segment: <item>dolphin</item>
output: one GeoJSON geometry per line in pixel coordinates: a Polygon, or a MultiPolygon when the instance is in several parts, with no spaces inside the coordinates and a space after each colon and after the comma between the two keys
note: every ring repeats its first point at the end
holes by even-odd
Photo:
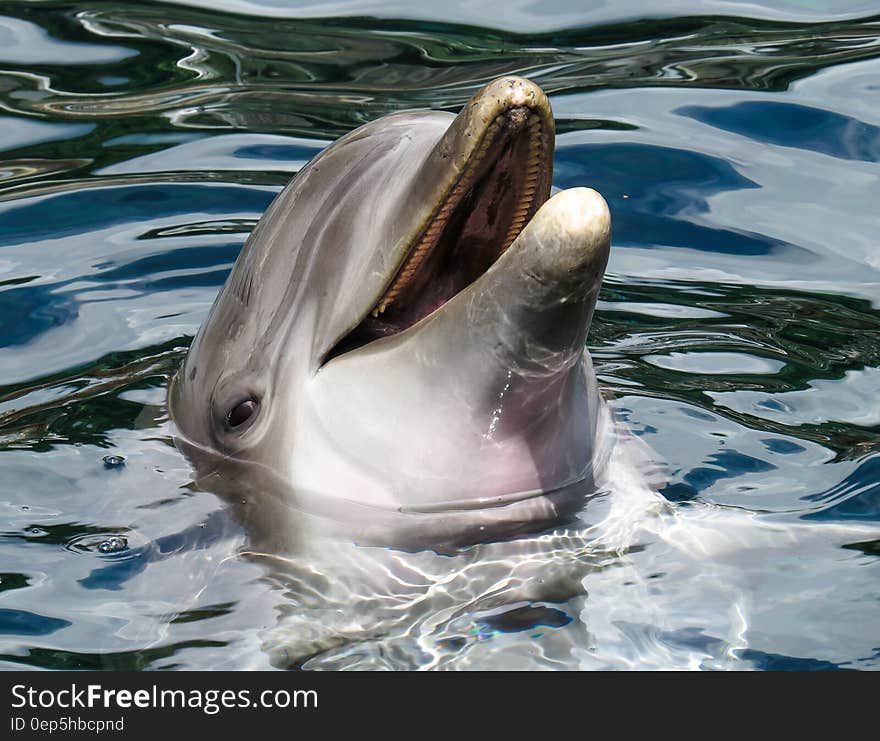
{"type": "Polygon", "coordinates": [[[315,532],[353,543],[438,551],[540,531],[573,518],[602,485],[615,443],[614,424],[598,387],[585,342],[609,254],[612,221],[605,200],[594,190],[580,186],[551,195],[555,129],[550,104],[542,90],[530,80],[509,76],[491,82],[476,93],[458,115],[439,111],[397,112],[359,127],[323,150],[280,192],[253,230],[169,388],[168,404],[180,447],[194,463],[199,484],[230,499],[263,549],[288,554],[315,532]]]}
{"type": "Polygon", "coordinates": [[[734,649],[742,647],[756,575],[751,565],[796,544],[814,553],[819,542],[833,559],[840,543],[877,537],[847,526],[832,533],[711,504],[679,511],[659,494],[653,453],[613,418],[599,388],[585,343],[610,250],[610,217],[606,202],[589,187],[551,193],[555,125],[548,100],[536,84],[517,77],[502,77],[479,90],[458,115],[435,111],[394,113],[354,130],[313,158],[274,200],[251,234],[168,390],[177,443],[193,463],[197,484],[229,501],[248,538],[236,555],[264,563],[278,622],[261,624],[260,650],[274,666],[313,668],[521,668],[524,660],[542,666],[633,667],[633,661],[709,665],[706,646],[719,645],[714,665],[736,667],[734,649]],[[695,655],[692,640],[677,658],[667,636],[690,635],[708,603],[714,616],[695,655]],[[527,642],[483,640],[503,622],[543,628],[527,642]],[[657,585],[657,556],[678,582],[657,585]],[[699,602],[696,614],[679,605],[699,602]]]}

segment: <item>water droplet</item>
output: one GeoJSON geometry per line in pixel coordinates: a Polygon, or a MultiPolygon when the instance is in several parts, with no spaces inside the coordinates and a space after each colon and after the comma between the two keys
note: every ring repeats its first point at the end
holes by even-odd
{"type": "Polygon", "coordinates": [[[124,537],[115,536],[104,541],[98,545],[98,552],[106,554],[119,552],[127,549],[128,545],[127,541],[124,537]]]}
{"type": "Polygon", "coordinates": [[[105,468],[116,468],[121,467],[125,465],[125,457],[118,455],[107,455],[102,458],[105,468]]]}

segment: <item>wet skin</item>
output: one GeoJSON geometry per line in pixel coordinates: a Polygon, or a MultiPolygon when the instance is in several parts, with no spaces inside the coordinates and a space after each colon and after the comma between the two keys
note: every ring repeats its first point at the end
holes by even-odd
{"type": "Polygon", "coordinates": [[[536,84],[509,76],[484,86],[457,116],[441,112],[398,113],[373,121],[333,143],[304,168],[273,202],[252,233],[171,386],[168,399],[182,448],[194,463],[201,485],[234,501],[255,537],[268,547],[289,551],[309,533],[335,534],[354,542],[437,549],[539,529],[573,515],[595,489],[613,445],[612,426],[584,346],[610,246],[610,218],[604,199],[592,189],[574,188],[549,197],[555,132],[549,102],[536,84]]]}

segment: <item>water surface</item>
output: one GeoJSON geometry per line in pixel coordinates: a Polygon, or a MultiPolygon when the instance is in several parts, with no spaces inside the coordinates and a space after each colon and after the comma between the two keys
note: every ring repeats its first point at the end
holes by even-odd
{"type": "MultiPolygon", "coordinates": [[[[328,648],[305,664],[310,667],[873,669],[880,665],[880,219],[880,18],[869,2],[530,2],[419,3],[351,1],[10,2],[0,7],[0,665],[4,668],[230,668],[270,666],[266,635],[282,622],[289,633],[315,623],[315,603],[296,602],[261,561],[238,556],[247,537],[214,496],[192,487],[189,467],[173,446],[164,403],[165,388],[247,236],[275,194],[323,146],[356,126],[392,111],[427,107],[455,111],[484,83],[504,73],[527,75],[548,91],[557,119],[556,187],[593,186],[606,195],[614,221],[614,247],[588,346],[617,412],[667,462],[670,523],[661,537],[623,558],[591,554],[579,597],[447,612],[426,610],[393,630],[328,648]]],[[[491,561],[491,551],[464,554],[467,564],[491,561]]],[[[425,579],[438,566],[427,558],[419,567],[425,579]]],[[[553,554],[575,552],[560,539],[553,554]]]]}

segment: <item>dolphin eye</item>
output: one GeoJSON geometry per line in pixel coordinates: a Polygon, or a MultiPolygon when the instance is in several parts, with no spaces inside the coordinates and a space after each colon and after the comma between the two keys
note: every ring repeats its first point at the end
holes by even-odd
{"type": "Polygon", "coordinates": [[[256,413],[258,406],[258,402],[254,399],[250,398],[242,401],[237,404],[231,409],[227,415],[227,422],[230,428],[236,428],[240,426],[250,419],[256,413]]]}

